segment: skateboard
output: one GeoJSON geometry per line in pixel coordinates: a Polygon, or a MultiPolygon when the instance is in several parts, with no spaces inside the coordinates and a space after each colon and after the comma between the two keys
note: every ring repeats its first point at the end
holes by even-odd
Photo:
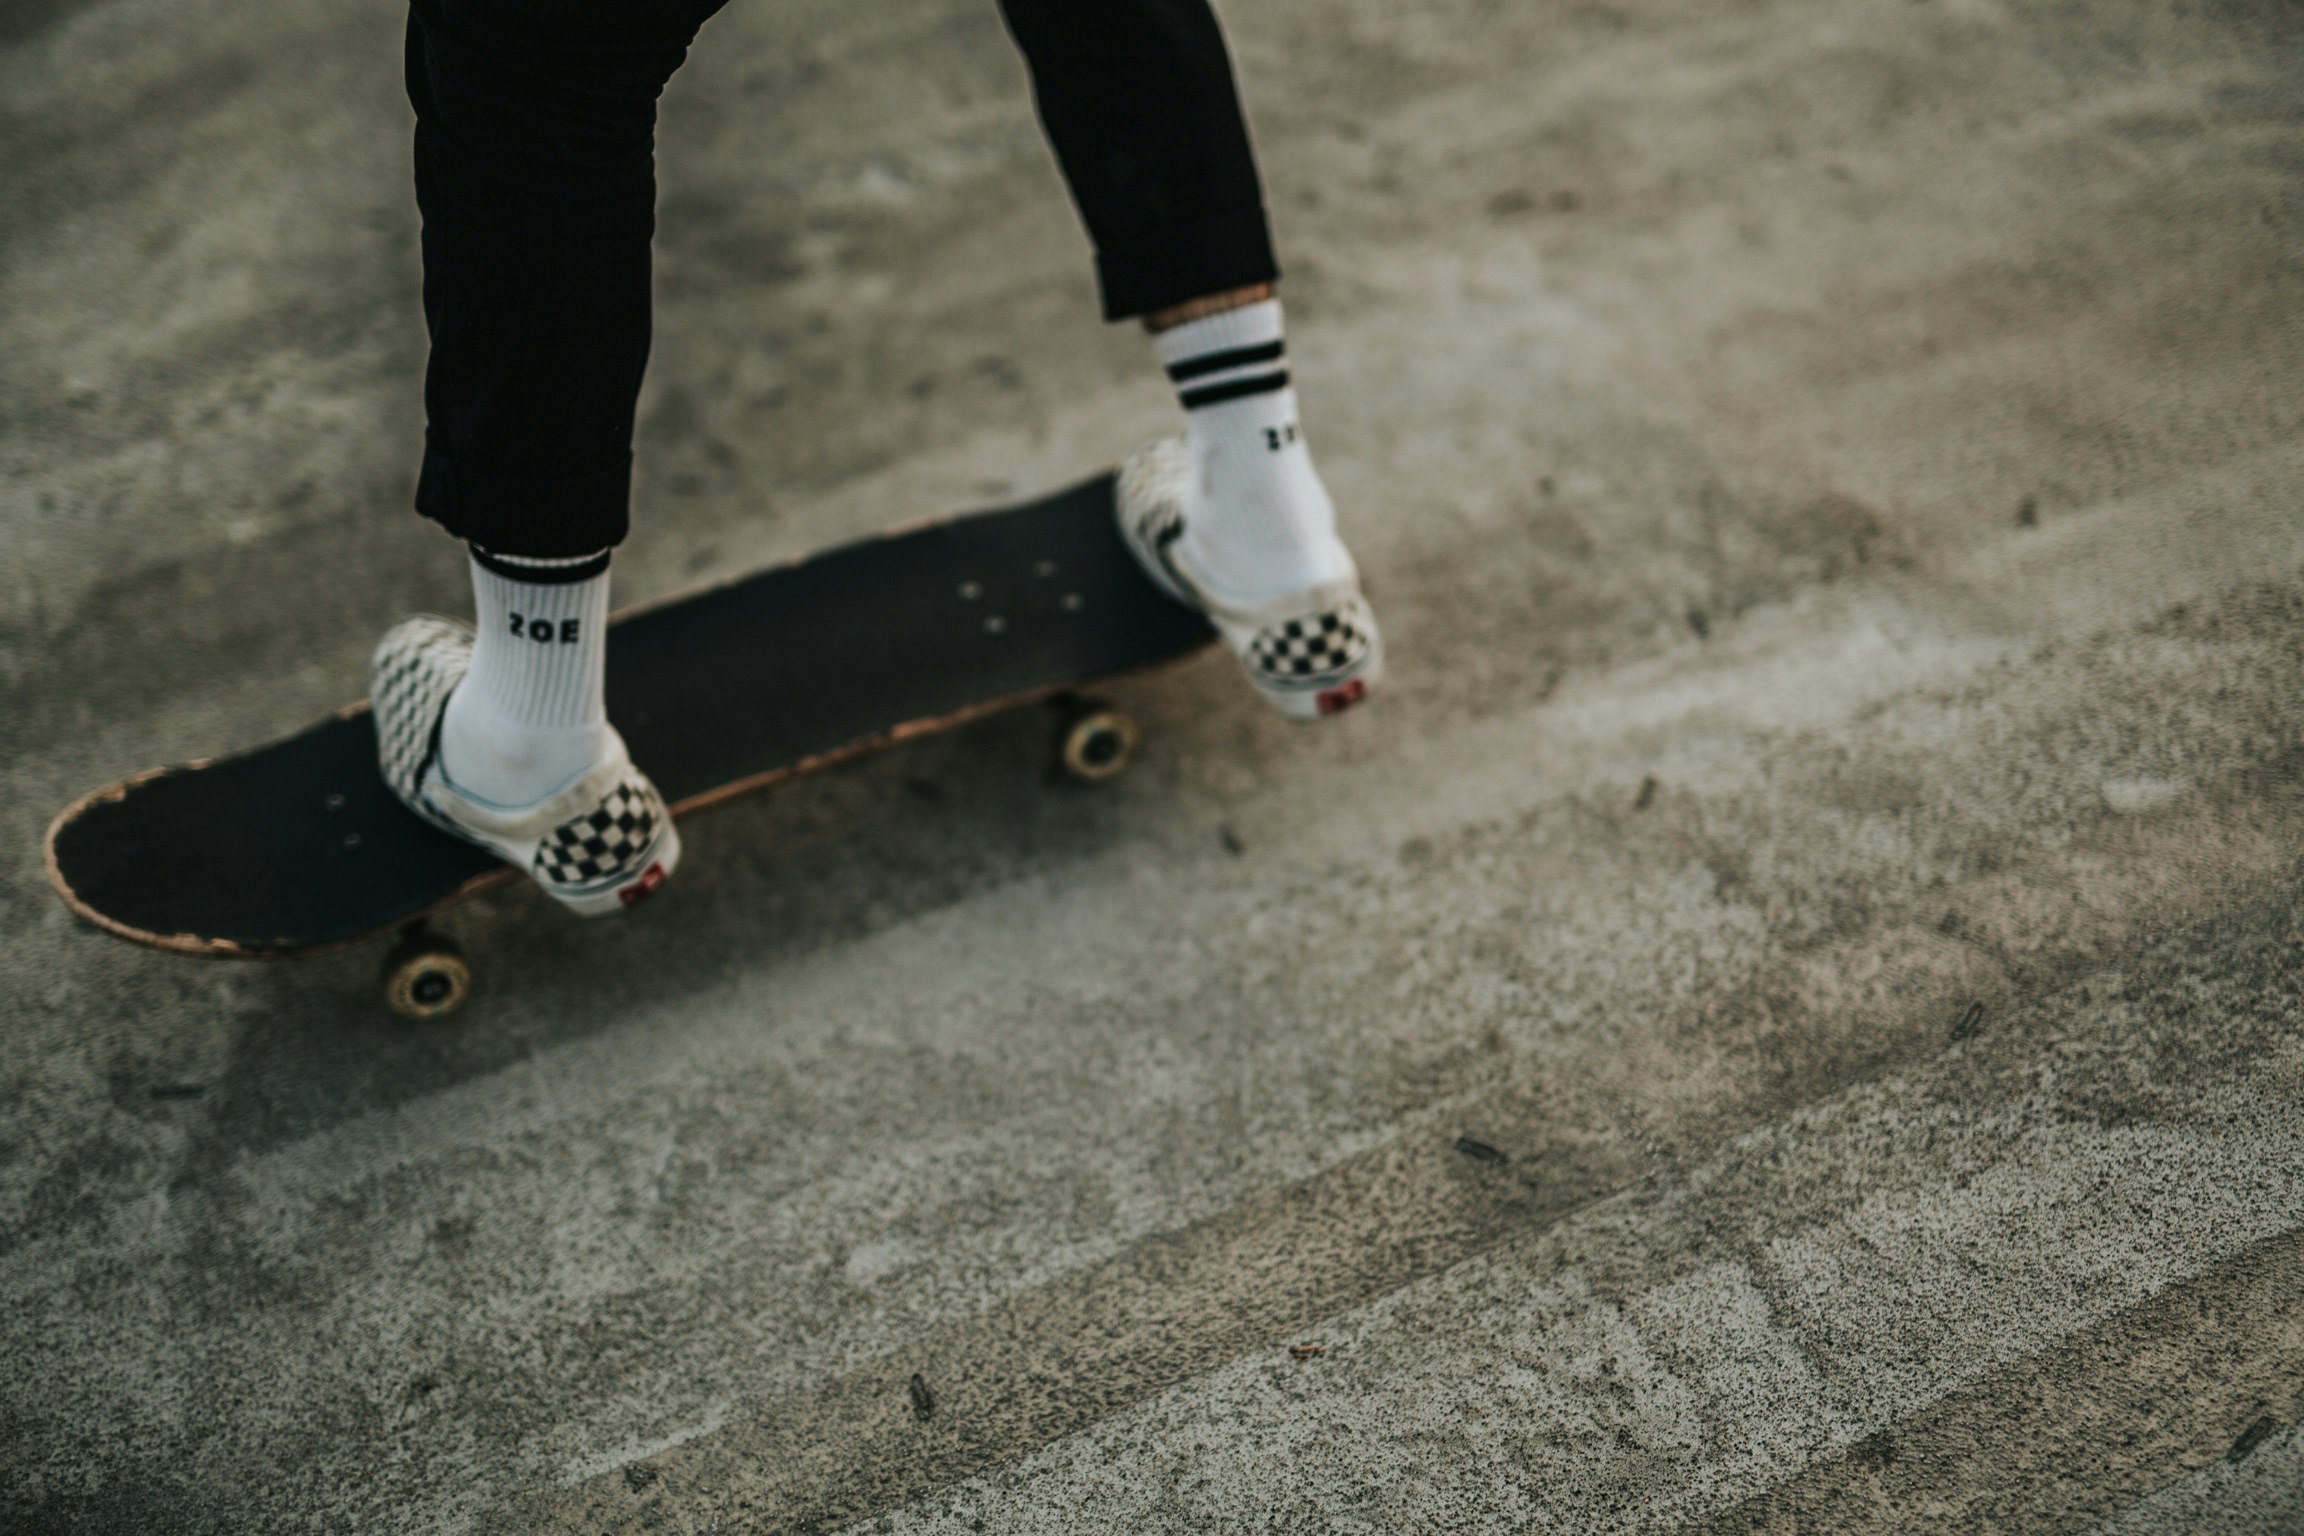
{"type": "MultiPolygon", "coordinates": [[[[1196,653],[1216,638],[1204,618],[1159,591],[1141,572],[1114,524],[1115,475],[1108,473],[1028,504],[924,522],[618,614],[606,652],[608,713],[677,817],[1005,709],[1048,700],[1059,709],[1050,755],[1056,771],[1087,783],[1111,779],[1127,765],[1139,738],[1131,718],[1081,689],[1196,653]]],[[[281,740],[235,754],[147,772],[87,795],[57,816],[46,835],[45,866],[59,895],[81,918],[117,936],[170,951],[208,957],[281,958],[329,952],[397,933],[383,970],[387,1003],[408,1018],[438,1017],[462,1005],[474,984],[471,961],[425,920],[469,896],[520,877],[491,854],[435,828],[399,804],[380,776],[373,723],[365,699],[281,740]]]]}

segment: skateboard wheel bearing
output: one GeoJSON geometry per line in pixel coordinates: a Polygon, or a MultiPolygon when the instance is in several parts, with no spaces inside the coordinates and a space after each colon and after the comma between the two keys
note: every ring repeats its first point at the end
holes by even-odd
{"type": "Polygon", "coordinates": [[[472,971],[461,950],[452,941],[419,926],[407,930],[385,958],[382,975],[388,1006],[401,1017],[419,1021],[441,1018],[459,1009],[469,997],[473,983],[472,971]]]}
{"type": "Polygon", "coordinates": [[[1074,703],[1064,710],[1057,738],[1057,762],[1062,773],[1081,782],[1098,783],[1118,776],[1130,763],[1139,738],[1138,727],[1128,714],[1092,700],[1074,703]]]}

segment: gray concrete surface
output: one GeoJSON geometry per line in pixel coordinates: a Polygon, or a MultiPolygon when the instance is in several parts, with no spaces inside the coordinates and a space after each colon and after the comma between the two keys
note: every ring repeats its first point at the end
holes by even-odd
{"type": "MultiPolygon", "coordinates": [[[[991,721],[696,822],[677,887],[621,924],[582,928],[512,891],[456,915],[486,990],[454,1024],[414,1030],[381,1015],[367,953],[273,967],[189,963],[79,930],[45,892],[35,848],[48,814],[96,783],[286,730],[352,694],[372,635],[406,609],[459,604],[459,552],[408,514],[422,342],[393,5],[18,0],[0,20],[0,1442],[0,1529],[30,1532],[2014,1531],[2291,1533],[2304,1529],[2304,711],[2304,12],[2278,1],[1748,0],[1716,5],[1236,0],[1228,6],[1281,227],[1307,420],[1390,629],[1398,685],[1374,707],[1313,731],[1264,718],[1215,659],[1126,687],[1150,735],[1144,763],[1109,794],[1041,785],[1037,720],[991,721]]],[[[1169,424],[1141,338],[1094,322],[1085,259],[989,0],[737,0],[666,99],[660,345],[644,408],[641,528],[618,567],[631,600],[925,513],[1062,482],[1169,424]]]]}

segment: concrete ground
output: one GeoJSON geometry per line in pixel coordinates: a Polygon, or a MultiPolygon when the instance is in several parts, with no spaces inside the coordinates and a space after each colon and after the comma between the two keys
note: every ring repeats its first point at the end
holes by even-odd
{"type": "MultiPolygon", "coordinates": [[[[1306,418],[1394,643],[1396,687],[1355,716],[1303,731],[1262,715],[1219,657],[1124,686],[1149,735],[1141,766],[1106,793],[1044,786],[1036,717],[988,721],[699,820],[674,889],[626,922],[585,928],[515,890],[457,912],[485,991],[451,1024],[410,1028],[380,1010],[370,952],[266,967],[161,956],[74,925],[43,885],[39,833],[68,798],[137,769],[265,739],[355,695],[371,638],[405,610],[462,604],[460,552],[410,513],[422,343],[394,4],[13,0],[0,32],[0,1527],[12,1532],[1505,1531],[2299,1533],[2304,1502],[2304,10],[2285,0],[1230,1],[1283,247],[1306,418]]],[[[638,600],[910,518],[1064,483],[1172,422],[1141,336],[1095,322],[1086,259],[990,0],[737,0],[666,99],[660,330],[620,597],[638,600]]]]}

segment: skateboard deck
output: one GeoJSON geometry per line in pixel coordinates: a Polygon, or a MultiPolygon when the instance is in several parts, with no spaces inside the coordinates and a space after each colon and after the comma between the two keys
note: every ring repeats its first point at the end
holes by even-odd
{"type": "MultiPolygon", "coordinates": [[[[1195,652],[1215,638],[1204,620],[1151,585],[1121,541],[1113,519],[1114,476],[1108,473],[1029,504],[928,522],[805,557],[617,616],[606,653],[609,716],[679,816],[894,743],[1195,652]]],[[[45,860],[53,885],[75,913],[113,934],[164,949],[207,956],[280,957],[337,949],[401,927],[518,874],[489,853],[432,827],[400,804],[382,780],[365,700],[286,738],[237,754],[149,772],[88,795],[59,815],[48,831],[45,860]]],[[[1124,758],[1134,728],[1104,748],[1124,758]]]]}

